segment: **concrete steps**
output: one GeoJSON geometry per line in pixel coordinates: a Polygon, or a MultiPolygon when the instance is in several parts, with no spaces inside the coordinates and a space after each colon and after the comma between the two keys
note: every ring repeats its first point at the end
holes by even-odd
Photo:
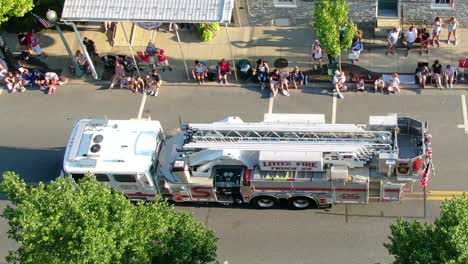
{"type": "Polygon", "coordinates": [[[376,20],[376,24],[377,28],[392,28],[395,26],[399,26],[400,24],[400,18],[396,17],[377,17],[376,20]]]}
{"type": "Polygon", "coordinates": [[[394,28],[396,26],[400,27],[400,19],[397,17],[377,17],[376,20],[375,37],[386,37],[389,31],[390,30],[394,28]]]}

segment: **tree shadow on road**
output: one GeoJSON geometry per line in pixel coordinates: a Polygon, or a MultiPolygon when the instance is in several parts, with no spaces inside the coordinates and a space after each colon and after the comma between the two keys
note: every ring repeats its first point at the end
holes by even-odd
{"type": "MultiPolygon", "coordinates": [[[[13,171],[18,174],[29,184],[36,184],[39,182],[48,182],[57,178],[59,175],[65,148],[43,148],[39,149],[33,148],[23,148],[0,146],[0,160],[2,161],[0,164],[0,173],[2,174],[6,171],[13,171]]],[[[0,199],[5,199],[5,197],[0,197],[0,199]]]]}

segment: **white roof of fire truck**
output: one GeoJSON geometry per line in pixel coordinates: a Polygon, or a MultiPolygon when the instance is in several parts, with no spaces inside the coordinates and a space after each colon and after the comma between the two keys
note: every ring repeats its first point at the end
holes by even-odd
{"type": "Polygon", "coordinates": [[[159,121],[141,120],[116,120],[94,119],[83,119],[76,122],[67,146],[64,158],[63,167],[64,171],[70,173],[136,173],[145,172],[150,167],[156,148],[159,139],[158,135],[162,129],[159,121]]]}

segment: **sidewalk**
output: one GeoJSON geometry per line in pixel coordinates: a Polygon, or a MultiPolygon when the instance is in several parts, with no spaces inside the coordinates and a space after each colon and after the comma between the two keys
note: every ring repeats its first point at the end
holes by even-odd
{"type": "MultiPolygon", "coordinates": [[[[259,58],[266,59],[272,65],[274,60],[280,57],[288,58],[290,68],[297,65],[304,70],[310,69],[314,65],[310,60],[310,49],[315,38],[314,34],[310,28],[275,27],[229,27],[230,44],[225,31],[223,27],[210,42],[200,42],[196,33],[191,33],[187,31],[180,31],[180,36],[183,54],[181,52],[175,34],[163,31],[136,31],[133,47],[134,51],[143,51],[149,40],[153,39],[156,46],[165,49],[174,71],[161,73],[164,80],[169,83],[194,83],[188,80],[183,61],[184,55],[190,72],[195,58],[206,62],[213,68],[222,57],[231,60],[247,59],[253,63],[259,58]]],[[[446,30],[441,33],[441,48],[431,48],[431,55],[420,55],[417,49],[407,57],[405,57],[406,49],[400,48],[397,55],[386,56],[386,46],[376,44],[374,39],[364,39],[364,48],[356,65],[360,66],[371,71],[384,73],[397,72],[404,74],[413,74],[418,62],[428,62],[430,66],[436,58],[444,65],[448,64],[457,65],[460,58],[468,57],[468,29],[459,29],[458,35],[459,45],[448,45],[446,41],[447,35],[446,30]]],[[[49,55],[45,62],[52,68],[64,69],[63,74],[67,76],[70,60],[59,36],[55,31],[45,32],[40,36],[42,47],[49,55]]],[[[107,36],[103,33],[99,25],[89,25],[81,29],[81,35],[95,41],[99,55],[114,54],[130,54],[129,46],[111,46],[107,36]]],[[[63,32],[73,52],[80,49],[76,38],[73,32],[63,32]]],[[[20,50],[15,34],[9,34],[6,39],[13,52],[20,50]]],[[[98,73],[102,74],[104,65],[97,65],[98,73]]],[[[342,54],[343,62],[348,63],[347,54],[342,54]]],[[[125,43],[120,40],[115,43],[125,43]]]]}

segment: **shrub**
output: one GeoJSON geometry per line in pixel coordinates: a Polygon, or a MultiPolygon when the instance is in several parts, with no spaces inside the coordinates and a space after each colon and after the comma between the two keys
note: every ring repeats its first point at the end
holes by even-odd
{"type": "Polygon", "coordinates": [[[201,41],[208,41],[212,39],[215,35],[216,32],[220,29],[220,25],[217,23],[199,23],[197,27],[201,41]]]}

